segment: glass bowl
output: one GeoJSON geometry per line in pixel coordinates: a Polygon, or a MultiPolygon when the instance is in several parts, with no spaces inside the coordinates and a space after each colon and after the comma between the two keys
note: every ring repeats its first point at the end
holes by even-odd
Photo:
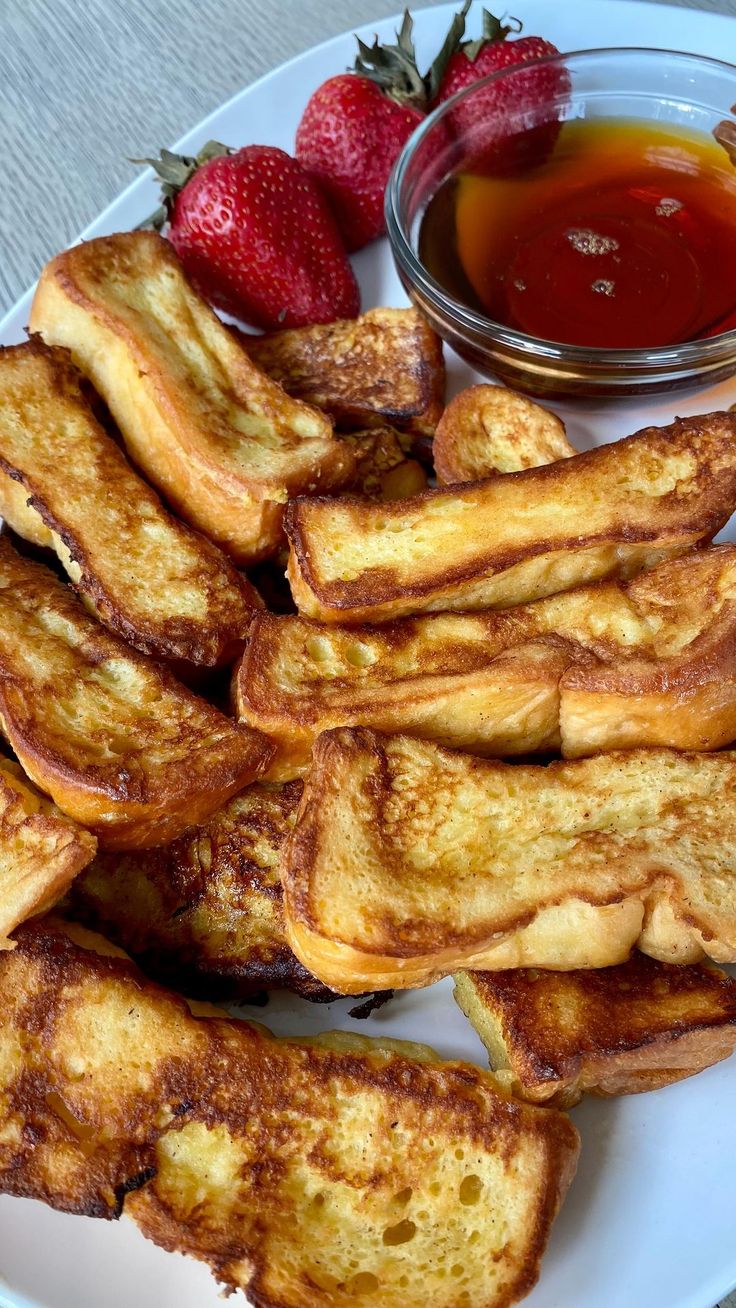
{"type": "Polygon", "coordinates": [[[736,67],[716,60],[661,50],[618,48],[577,52],[514,66],[474,84],[437,108],[409,139],[392,173],[386,193],[386,219],[390,243],[400,278],[411,299],[443,339],[483,374],[495,376],[515,388],[539,395],[619,396],[697,387],[714,383],[736,372],[736,328],[711,337],[655,348],[607,349],[565,344],[535,337],[497,322],[456,299],[427,271],[418,254],[419,231],[426,207],[444,181],[459,171],[477,149],[478,115],[466,114],[459,122],[454,110],[464,100],[469,105],[492,83],[508,88],[509,103],[519,107],[503,120],[520,139],[548,120],[620,118],[656,121],[657,125],[674,125],[711,136],[715,129],[736,167],[736,67]],[[559,94],[540,105],[535,74],[542,64],[559,65],[561,75],[559,94]],[[465,120],[474,124],[464,131],[465,120]]]}

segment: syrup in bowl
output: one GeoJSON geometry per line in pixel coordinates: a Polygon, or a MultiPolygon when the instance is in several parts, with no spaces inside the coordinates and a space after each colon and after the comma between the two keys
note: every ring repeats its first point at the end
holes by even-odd
{"type": "Polygon", "coordinates": [[[572,345],[618,349],[657,348],[705,338],[736,327],[736,170],[725,148],[705,134],[654,121],[607,118],[565,122],[551,153],[522,170],[462,171],[447,179],[428,203],[420,226],[418,255],[430,275],[455,299],[501,324],[542,339],[572,345]]]}

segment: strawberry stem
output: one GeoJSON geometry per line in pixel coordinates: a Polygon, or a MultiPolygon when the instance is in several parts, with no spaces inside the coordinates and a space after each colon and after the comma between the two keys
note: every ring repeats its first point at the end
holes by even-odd
{"type": "Polygon", "coordinates": [[[480,52],[489,44],[504,41],[509,34],[513,33],[517,35],[521,32],[523,25],[521,20],[505,15],[503,19],[498,19],[488,11],[484,9],[482,13],[482,32],[481,37],[475,40],[462,43],[459,47],[470,61],[474,62],[480,52]]]}
{"type": "Polygon", "coordinates": [[[381,45],[376,36],[371,47],[356,37],[359,54],[351,71],[374,82],[389,97],[398,103],[425,110],[434,102],[450,61],[456,53],[463,52],[472,63],[488,44],[503,41],[511,33],[518,34],[523,26],[519,19],[506,17],[499,19],[486,10],[482,10],[482,35],[473,41],[464,41],[466,19],[472,0],[463,0],[462,6],[453,17],[443,44],[425,75],[418,71],[413,35],[413,20],[409,11],[405,9],[400,30],[395,35],[395,44],[381,45]]]}
{"type": "Polygon", "coordinates": [[[161,204],[151,215],[137,226],[136,230],[151,228],[159,231],[171,217],[176,199],[198,168],[213,158],[233,154],[233,149],[211,139],[202,148],[196,156],[179,155],[166,149],[161,149],[159,158],[135,158],[128,160],[137,164],[151,166],[157,175],[161,184],[161,204]]]}
{"type": "Polygon", "coordinates": [[[426,106],[426,93],[424,81],[417,67],[415,46],[413,40],[413,20],[409,11],[405,9],[400,30],[395,34],[397,43],[381,46],[376,35],[372,46],[366,45],[361,39],[356,37],[359,52],[352,71],[371,80],[380,87],[385,94],[398,103],[422,109],[426,106]]]}
{"type": "Polygon", "coordinates": [[[472,0],[464,0],[462,7],[453,17],[443,44],[438,54],[430,66],[424,80],[425,84],[428,103],[432,103],[438,93],[441,83],[450,60],[455,53],[462,48],[461,42],[465,32],[465,20],[472,0]]]}

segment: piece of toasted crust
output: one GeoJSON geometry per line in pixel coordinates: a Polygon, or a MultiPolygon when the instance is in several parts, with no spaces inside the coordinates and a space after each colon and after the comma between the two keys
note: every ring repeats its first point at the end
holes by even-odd
{"type": "Polygon", "coordinates": [[[126,645],[91,618],[73,593],[46,568],[20,557],[5,538],[0,536],[0,727],[29,776],[63,811],[92,830],[106,848],[137,848],[171,841],[191,824],[204,820],[267,766],[273,749],[263,735],[237,725],[180,685],[169,672],[126,645]]]}
{"type": "Polygon", "coordinates": [[[603,581],[510,610],[471,614],[431,614],[371,627],[340,627],[293,616],[258,613],[252,624],[248,646],[232,683],[238,719],[266,732],[277,746],[268,775],[271,780],[287,780],[308,770],[312,745],[318,733],[341,725],[365,725],[387,732],[402,731],[483,756],[506,756],[560,749],[566,757],[652,744],[687,749],[716,749],[736,739],[736,545],[713,546],[662,564],[628,582],[603,581]]]}
{"type": "Polygon", "coordinates": [[[338,426],[347,430],[389,424],[411,434],[432,436],[443,409],[445,377],[441,340],[415,309],[375,308],[357,318],[284,331],[257,337],[242,335],[244,346],[256,364],[291,394],[330,413],[338,426]]]}
{"type": "Polygon", "coordinates": [[[182,517],[204,532],[239,564],[266,556],[281,543],[283,507],[290,494],[328,490],[349,480],[355,462],[351,450],[333,437],[330,421],[316,409],[291,398],[251,361],[241,345],[191,287],[170,244],[154,233],[139,231],[94,239],[60,254],[43,269],[31,310],[31,327],[49,343],[66,347],[103,397],[119,427],[131,456],[182,517]]]}
{"type": "Polygon", "coordinates": [[[327,732],[317,739],[295,830],[285,846],[281,865],[288,941],[307,969],[340,993],[424,985],[449,972],[531,966],[565,969],[602,967],[624,961],[634,944],[650,955],[669,962],[736,961],[736,753],[682,754],[667,750],[635,751],[543,766],[508,764],[468,757],[407,736],[381,736],[363,727],[327,732]]]}
{"type": "Polygon", "coordinates": [[[154,850],[101,853],[75,882],[64,906],[64,913],[106,934],[135,958],[147,974],[188,994],[214,999],[240,1000],[271,989],[285,988],[312,1000],[322,1001],[335,997],[302,967],[285,941],[278,861],[281,845],[292,827],[302,790],[300,781],[278,788],[253,785],[227,802],[209,821],[191,829],[169,845],[154,850]]]}
{"type": "Polygon", "coordinates": [[[499,473],[505,474],[545,465],[579,453],[568,441],[562,420],[527,397],[501,386],[481,384],[464,389],[448,404],[437,426],[433,447],[433,460],[439,483],[448,484],[477,480],[499,473]]]}
{"type": "Polygon", "coordinates": [[[600,602],[591,612],[588,641],[598,660],[576,661],[569,666],[560,683],[560,734],[564,756],[574,758],[611,750],[661,745],[682,749],[713,750],[736,741],[736,548],[729,544],[701,550],[638,576],[625,587],[625,603],[617,603],[601,589],[600,602]]]}
{"type": "Polygon", "coordinates": [[[302,614],[328,621],[382,621],[408,613],[435,610],[502,607],[525,602],[607,576],[629,576],[714,535],[736,507],[736,416],[726,412],[679,420],[669,427],[646,429],[628,438],[546,466],[435,491],[385,506],[356,500],[300,499],[288,505],[286,525],[291,544],[289,578],[295,601],[302,614]]]}
{"type": "Polygon", "coordinates": [[[350,445],[356,455],[356,468],[350,492],[385,501],[400,499],[420,492],[427,488],[427,476],[420,463],[413,459],[407,458],[395,429],[385,426],[342,435],[341,439],[350,445]]]}
{"type": "Polygon", "coordinates": [[[53,906],[64,894],[77,874],[94,856],[97,841],[91,834],[79,827],[37,791],[16,763],[4,758],[0,762],[0,951],[15,947],[8,935],[24,920],[53,906]]]}
{"type": "Polygon", "coordinates": [[[517,1094],[531,1102],[571,1107],[586,1093],[602,1096],[631,1094],[663,1087],[692,1075],[731,1055],[736,1045],[736,981],[712,966],[666,964],[636,952],[622,965],[590,971],[559,972],[520,968],[504,972],[462,972],[455,975],[455,998],[488,1049],[492,1068],[517,1094]]]}
{"type": "Polygon", "coordinates": [[[153,490],[133,471],[118,446],[97,422],[80,388],[80,378],[65,350],[47,347],[37,337],[25,344],[0,350],[0,513],[16,532],[34,543],[54,549],[88,608],[105,624],[143,652],[184,665],[211,667],[231,663],[243,645],[251,612],[262,604],[256,592],[213,544],[168,514],[153,490]]]}
{"type": "Polygon", "coordinates": [[[241,1288],[255,1308],[350,1308],[369,1294],[381,1308],[454,1308],[507,1308],[530,1290],[558,1207],[575,1169],[580,1140],[570,1120],[555,1110],[536,1108],[505,1095],[491,1074],[464,1063],[440,1063],[427,1047],[334,1033],[304,1041],[276,1040],[263,1028],[217,1016],[193,1016],[183,1000],[147,982],[130,961],[110,955],[105,942],[84,932],[76,943],[47,921],[22,927],[17,949],[0,960],[0,1189],[87,1216],[114,1218],[124,1210],[155,1243],[206,1261],[226,1289],[241,1288]]]}

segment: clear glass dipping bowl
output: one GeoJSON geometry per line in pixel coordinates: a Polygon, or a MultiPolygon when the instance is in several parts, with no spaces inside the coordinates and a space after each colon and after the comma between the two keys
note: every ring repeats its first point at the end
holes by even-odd
{"type": "MultiPolygon", "coordinates": [[[[481,94],[490,83],[507,86],[513,103],[530,105],[534,96],[534,74],[541,64],[561,64],[568,72],[570,89],[542,105],[543,117],[598,119],[609,117],[656,121],[660,125],[674,124],[709,135],[721,123],[732,135],[734,168],[736,163],[736,67],[714,59],[660,50],[618,48],[577,52],[512,67],[474,84],[435,110],[409,139],[393,171],[386,193],[387,228],[395,263],[407,293],[438,333],[482,374],[494,376],[513,387],[538,395],[618,396],[707,386],[736,373],[736,330],[673,346],[632,350],[591,348],[547,341],[500,324],[453,298],[429,273],[418,257],[419,229],[427,205],[444,181],[459,170],[473,146],[449,126],[455,104],[481,94]]],[[[513,130],[524,130],[540,114],[538,106],[519,110],[513,130]]]]}

